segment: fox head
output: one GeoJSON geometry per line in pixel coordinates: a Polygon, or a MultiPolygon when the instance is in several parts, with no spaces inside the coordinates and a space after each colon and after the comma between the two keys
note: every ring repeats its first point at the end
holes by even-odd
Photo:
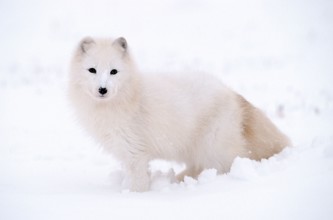
{"type": "Polygon", "coordinates": [[[99,101],[109,100],[117,96],[120,91],[129,86],[130,82],[133,78],[134,70],[133,64],[130,58],[127,42],[123,36],[114,40],[110,39],[95,39],[87,36],[86,38],[82,39],[75,52],[71,65],[70,82],[71,80],[70,90],[79,90],[75,93],[83,93],[93,99],[99,101]]]}

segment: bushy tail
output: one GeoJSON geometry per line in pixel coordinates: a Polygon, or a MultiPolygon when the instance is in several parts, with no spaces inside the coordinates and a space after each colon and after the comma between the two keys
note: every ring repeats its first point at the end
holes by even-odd
{"type": "Polygon", "coordinates": [[[251,104],[245,99],[240,95],[238,96],[240,105],[243,111],[243,135],[246,141],[247,147],[250,153],[249,157],[252,159],[258,160],[269,157],[281,151],[287,146],[291,146],[291,143],[288,137],[281,132],[266,116],[263,112],[258,109],[251,104]]]}

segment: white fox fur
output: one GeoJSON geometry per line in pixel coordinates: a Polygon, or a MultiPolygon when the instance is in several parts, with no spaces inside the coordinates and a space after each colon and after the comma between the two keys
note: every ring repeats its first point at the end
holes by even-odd
{"type": "Polygon", "coordinates": [[[82,40],[76,50],[71,63],[69,86],[69,95],[80,121],[90,134],[123,163],[129,177],[131,191],[145,191],[149,189],[150,179],[148,168],[149,161],[153,159],[163,159],[185,163],[187,168],[177,176],[180,181],[186,176],[197,177],[203,169],[214,168],[220,173],[228,172],[235,157],[247,157],[257,160],[270,157],[290,144],[288,138],[278,130],[266,116],[258,109],[253,106],[241,96],[226,87],[215,78],[203,74],[167,75],[151,75],[139,73],[133,62],[124,38],[113,39],[95,39],[88,37],[82,40]],[[101,95],[100,88],[105,88],[106,93],[101,95]],[[112,69],[118,70],[116,74],[109,74],[112,69]],[[91,73],[89,68],[94,68],[97,73],[91,73]]]}

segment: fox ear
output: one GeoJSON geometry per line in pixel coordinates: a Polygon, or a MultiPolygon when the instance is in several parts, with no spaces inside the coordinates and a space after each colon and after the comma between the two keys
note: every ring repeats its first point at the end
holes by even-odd
{"type": "Polygon", "coordinates": [[[127,51],[128,46],[127,43],[126,39],[124,37],[120,37],[116,39],[113,44],[115,45],[119,45],[123,51],[127,51]]]}
{"type": "Polygon", "coordinates": [[[86,37],[82,39],[80,43],[79,48],[82,53],[86,53],[91,47],[95,42],[93,39],[94,38],[88,37],[86,37]]]}

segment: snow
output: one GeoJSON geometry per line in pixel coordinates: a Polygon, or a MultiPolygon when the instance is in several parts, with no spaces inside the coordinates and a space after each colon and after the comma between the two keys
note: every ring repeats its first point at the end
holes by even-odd
{"type": "Polygon", "coordinates": [[[241,0],[233,1],[168,0],[157,1],[105,0],[41,1],[5,0],[0,2],[1,53],[0,80],[0,219],[198,219],[333,219],[333,71],[333,13],[333,2],[328,0],[290,1],[241,0]],[[67,69],[72,50],[80,39],[85,35],[100,36],[125,36],[141,71],[205,71],[215,75],[263,110],[292,140],[294,145],[269,159],[258,162],[243,158],[236,158],[229,174],[217,175],[214,169],[205,170],[197,180],[187,177],[183,183],[175,183],[174,177],[184,166],[163,161],[155,161],[151,164],[152,176],[151,191],[144,193],[132,193],[127,190],[119,164],[113,157],[102,150],[76,123],[66,96],[67,69]]]}

